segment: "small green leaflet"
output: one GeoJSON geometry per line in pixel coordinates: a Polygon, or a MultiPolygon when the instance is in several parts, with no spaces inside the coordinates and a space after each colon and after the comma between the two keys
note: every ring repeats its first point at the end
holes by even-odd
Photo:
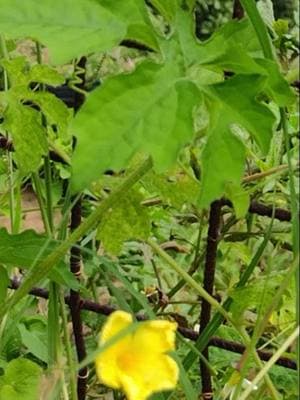
{"type": "Polygon", "coordinates": [[[38,319],[38,317],[34,318],[27,317],[26,319],[24,318],[18,325],[18,327],[23,345],[27,348],[27,351],[42,361],[47,364],[49,360],[48,356],[47,339],[47,326],[46,322],[41,319],[43,318],[38,319]]]}
{"type": "Polygon", "coordinates": [[[225,193],[227,198],[229,198],[232,202],[234,209],[236,217],[239,219],[243,218],[247,213],[250,205],[250,196],[248,192],[239,185],[228,183],[225,188],[225,193]]]}
{"type": "Polygon", "coordinates": [[[233,289],[229,296],[233,299],[233,303],[230,310],[231,310],[233,316],[236,320],[240,320],[246,310],[256,310],[261,316],[265,313],[269,306],[279,286],[282,279],[282,274],[278,274],[276,271],[277,276],[272,276],[272,279],[268,278],[262,278],[254,284],[249,284],[244,287],[238,288],[233,289]]]}
{"type": "Polygon", "coordinates": [[[21,173],[25,175],[30,172],[37,170],[43,155],[47,154],[47,143],[44,130],[38,120],[38,113],[31,108],[22,106],[18,101],[12,101],[15,99],[11,98],[9,100],[9,104],[5,110],[3,127],[12,134],[16,157],[21,173]]]}
{"type": "Polygon", "coordinates": [[[139,192],[133,189],[126,196],[121,198],[118,204],[109,211],[101,221],[98,227],[97,237],[101,240],[105,250],[113,254],[118,254],[121,250],[124,241],[134,239],[143,240],[147,239],[150,233],[151,223],[147,208],[141,204],[143,197],[139,192]]]}
{"type": "Polygon", "coordinates": [[[0,375],[0,400],[29,400],[38,399],[38,394],[40,381],[42,374],[42,369],[35,363],[27,359],[23,358],[19,358],[11,361],[6,366],[4,375],[0,375]]]}
{"type": "Polygon", "coordinates": [[[142,180],[143,185],[151,196],[158,196],[165,203],[180,211],[184,204],[191,203],[196,204],[199,191],[199,182],[189,176],[179,169],[177,170],[169,170],[165,173],[161,174],[150,171],[142,180]]]}
{"type": "MultiPolygon", "coordinates": [[[[34,264],[39,262],[53,251],[57,245],[57,242],[44,236],[36,234],[33,230],[28,230],[16,235],[9,234],[6,229],[2,228],[0,231],[0,263],[19,267],[23,269],[28,269],[34,264]]],[[[67,286],[75,290],[79,288],[79,283],[63,262],[56,266],[55,266],[48,277],[56,282],[67,286]]]]}
{"type": "Polygon", "coordinates": [[[0,0],[0,32],[11,38],[19,38],[28,37],[39,41],[49,48],[52,63],[61,64],[68,62],[72,59],[93,52],[99,52],[106,51],[117,45],[124,38],[126,31],[126,24],[107,10],[94,0],[40,0],[42,1],[30,0],[23,1],[15,0],[0,0]]]}
{"type": "Polygon", "coordinates": [[[198,90],[192,82],[182,79],[182,65],[170,62],[163,65],[158,65],[151,62],[144,62],[130,75],[120,75],[107,80],[101,87],[90,94],[86,102],[77,115],[74,122],[73,129],[77,137],[78,142],[73,159],[73,190],[79,190],[89,185],[92,181],[97,179],[106,168],[123,168],[129,159],[138,149],[153,156],[157,168],[162,169],[168,167],[174,162],[181,147],[193,137],[193,122],[192,113],[194,105],[202,101],[198,90]]]}

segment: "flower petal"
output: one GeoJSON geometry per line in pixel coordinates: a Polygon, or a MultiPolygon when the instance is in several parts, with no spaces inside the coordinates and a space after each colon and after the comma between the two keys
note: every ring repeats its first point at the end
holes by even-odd
{"type": "Polygon", "coordinates": [[[123,311],[114,311],[108,318],[103,328],[102,329],[100,336],[100,345],[104,344],[107,340],[111,338],[118,333],[123,329],[124,329],[131,324],[133,320],[131,314],[128,313],[123,311]]]}
{"type": "Polygon", "coordinates": [[[122,387],[127,396],[128,400],[145,400],[152,394],[160,391],[173,389],[177,384],[179,373],[179,369],[176,362],[168,355],[160,355],[159,357],[155,357],[151,359],[146,359],[142,367],[143,368],[137,368],[131,375],[123,374],[120,377],[122,387]]]}
{"type": "Polygon", "coordinates": [[[143,322],[135,332],[133,338],[134,346],[138,349],[144,350],[152,354],[155,353],[164,353],[175,349],[175,335],[177,327],[176,323],[167,321],[159,320],[155,320],[153,321],[149,321],[143,322]]]}
{"type": "MultiPolygon", "coordinates": [[[[104,384],[114,388],[121,388],[120,373],[118,363],[119,356],[127,350],[132,336],[127,334],[116,343],[109,347],[97,356],[95,360],[96,372],[98,377],[104,384]]],[[[100,346],[124,329],[132,322],[132,318],[130,314],[122,311],[116,311],[109,316],[101,332],[99,342],[100,346]]]]}

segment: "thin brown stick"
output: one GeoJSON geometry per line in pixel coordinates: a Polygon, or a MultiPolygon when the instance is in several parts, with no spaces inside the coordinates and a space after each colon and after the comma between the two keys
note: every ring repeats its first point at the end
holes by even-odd
{"type": "MultiPolygon", "coordinates": [[[[83,330],[83,325],[81,317],[81,299],[79,291],[70,290],[70,303],[69,303],[72,321],[73,331],[78,361],[81,362],[86,356],[86,351],[83,330]]],[[[70,267],[71,271],[78,280],[81,274],[81,250],[78,242],[77,244],[72,247],[70,251],[70,267]]],[[[79,370],[77,378],[77,390],[78,400],[85,400],[87,388],[88,367],[84,367],[79,370]]],[[[71,224],[70,228],[71,232],[75,231],[81,223],[82,200],[81,196],[74,205],[71,211],[71,224]]],[[[76,113],[84,102],[84,95],[79,92],[75,92],[75,100],[74,109],[76,113]]],[[[86,58],[82,57],[77,65],[84,70],[86,62],[86,58]]],[[[80,76],[82,82],[79,86],[80,89],[84,89],[85,73],[84,71],[80,76]]]]}
{"type": "MultiPolygon", "coordinates": [[[[207,293],[213,295],[215,271],[216,264],[217,250],[219,234],[221,218],[221,213],[222,205],[221,201],[217,200],[212,203],[210,208],[209,223],[206,252],[203,286],[207,293]]],[[[205,364],[201,358],[200,360],[200,367],[202,386],[202,398],[208,400],[213,399],[213,395],[211,377],[211,373],[206,363],[205,364]]],[[[211,314],[211,304],[204,299],[202,299],[201,313],[200,318],[200,334],[203,332],[210,320],[211,314]]],[[[209,361],[209,351],[207,346],[201,354],[209,361]]]]}
{"type": "MultiPolygon", "coordinates": [[[[254,200],[250,202],[250,206],[248,212],[262,216],[272,217],[273,208],[272,207],[259,202],[258,202],[254,200]]],[[[291,212],[287,210],[280,208],[275,208],[274,213],[274,218],[279,220],[283,222],[285,221],[290,222],[291,220],[291,212]]],[[[232,208],[232,204],[230,200],[226,199],[222,199],[222,206],[226,205],[232,208]]]]}
{"type": "MultiPolygon", "coordinates": [[[[70,308],[73,330],[78,361],[82,361],[86,356],[86,352],[83,331],[83,326],[81,316],[81,300],[79,292],[72,290],[70,290],[69,304],[70,308]]],[[[79,279],[81,272],[81,251],[79,246],[72,246],[70,254],[70,264],[71,272],[79,279]]],[[[77,390],[78,400],[84,400],[86,395],[86,386],[88,374],[88,368],[85,367],[79,370],[77,378],[77,390]]],[[[81,224],[81,199],[79,199],[72,208],[71,217],[71,231],[73,231],[81,224]]]]}

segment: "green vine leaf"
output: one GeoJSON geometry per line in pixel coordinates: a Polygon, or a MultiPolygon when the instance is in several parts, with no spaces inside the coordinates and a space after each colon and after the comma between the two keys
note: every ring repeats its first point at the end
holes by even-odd
{"type": "MultiPolygon", "coordinates": [[[[230,21],[219,29],[210,39],[205,42],[196,41],[194,33],[195,27],[189,13],[178,9],[176,24],[177,33],[176,35],[187,66],[193,65],[204,68],[214,72],[224,73],[224,71],[239,74],[261,75],[266,77],[265,84],[263,91],[280,106],[292,105],[295,101],[295,96],[288,83],[284,78],[276,62],[262,58],[258,58],[259,52],[254,52],[254,58],[250,47],[248,49],[248,43],[252,41],[255,36],[253,28],[247,22],[230,21]]],[[[254,48],[260,48],[257,38],[254,43],[254,48]]]]}
{"type": "Polygon", "coordinates": [[[9,104],[6,109],[4,115],[4,121],[3,125],[4,129],[11,133],[13,140],[16,158],[20,169],[21,174],[25,175],[38,169],[42,156],[47,154],[48,148],[44,130],[38,119],[38,113],[34,110],[28,107],[25,107],[11,97],[9,100],[9,104]]]}
{"type": "Polygon", "coordinates": [[[43,65],[37,64],[30,67],[27,62],[25,57],[19,57],[15,58],[11,60],[1,60],[1,65],[4,66],[9,76],[10,87],[23,86],[28,86],[31,82],[48,84],[54,86],[60,85],[64,83],[65,78],[54,69],[47,65],[43,65]]]}
{"type": "Polygon", "coordinates": [[[38,398],[39,385],[42,373],[41,368],[35,363],[27,359],[18,358],[13,360],[8,363],[3,376],[0,376],[0,400],[32,400],[38,398]]]}
{"type": "Polygon", "coordinates": [[[171,22],[174,20],[176,13],[176,0],[150,0],[150,2],[154,8],[158,10],[161,15],[169,22],[171,22]]]}
{"type": "Polygon", "coordinates": [[[28,37],[39,41],[49,48],[52,63],[61,64],[68,62],[72,59],[93,52],[100,52],[108,50],[117,45],[124,38],[126,31],[126,25],[122,20],[111,13],[98,2],[91,0],[44,0],[40,2],[36,2],[36,0],[28,0],[20,2],[19,0],[0,0],[0,31],[10,38],[19,38],[28,37]]]}
{"type": "Polygon", "coordinates": [[[55,126],[56,130],[56,136],[62,139],[66,142],[68,138],[68,126],[71,115],[68,109],[63,102],[50,93],[30,90],[30,83],[42,83],[54,85],[58,85],[64,83],[64,77],[48,66],[38,65],[29,68],[24,57],[18,57],[12,60],[2,60],[1,63],[8,73],[10,83],[10,87],[8,91],[0,93],[0,113],[5,118],[2,126],[8,133],[12,135],[16,158],[21,174],[25,175],[29,173],[37,170],[40,164],[42,157],[48,153],[48,142],[45,128],[42,122],[41,111],[46,118],[49,125],[55,126]],[[38,109],[31,106],[36,105],[38,109]],[[31,151],[34,147],[35,151],[31,151]]]}
{"type": "Polygon", "coordinates": [[[257,143],[263,153],[267,153],[269,147],[275,121],[275,117],[266,105],[259,103],[256,99],[257,94],[261,91],[264,85],[265,78],[255,75],[248,75],[246,76],[237,76],[223,82],[212,85],[204,89],[213,100],[209,103],[210,112],[210,124],[207,141],[201,157],[202,171],[203,172],[201,186],[200,203],[203,207],[207,207],[211,201],[223,195],[227,184],[240,185],[244,169],[245,157],[245,150],[244,145],[239,138],[233,133],[232,128],[233,124],[238,124],[247,129],[257,143]]]}
{"type": "Polygon", "coordinates": [[[149,62],[144,62],[130,75],[122,75],[109,79],[98,89],[91,93],[86,102],[75,118],[73,128],[78,140],[73,159],[73,190],[79,190],[89,185],[92,181],[97,179],[106,168],[119,168],[124,167],[129,159],[137,150],[141,150],[153,156],[157,168],[162,170],[174,162],[181,147],[193,137],[193,122],[192,113],[194,105],[200,102],[201,98],[198,90],[194,84],[186,80],[182,79],[183,69],[182,65],[170,62],[163,65],[159,65],[149,62]]]}
{"type": "Polygon", "coordinates": [[[143,197],[137,190],[131,190],[126,197],[122,197],[117,205],[108,212],[101,221],[98,227],[97,238],[101,240],[105,250],[113,254],[118,254],[121,250],[124,242],[131,239],[146,240],[150,234],[151,224],[150,218],[146,207],[141,204],[143,197]]]}
{"type": "Polygon", "coordinates": [[[145,4],[139,0],[127,0],[125,3],[124,0],[100,0],[100,4],[107,8],[110,12],[122,21],[127,25],[127,33],[126,31],[125,39],[133,40],[146,45],[150,48],[155,50],[159,50],[159,46],[157,40],[156,35],[150,20],[145,4]]]}
{"type": "Polygon", "coordinates": [[[182,171],[174,169],[175,170],[169,170],[165,173],[155,173],[154,171],[150,171],[142,180],[143,184],[151,196],[159,196],[163,202],[179,210],[186,204],[191,203],[196,204],[199,192],[199,182],[189,176],[182,171]]]}

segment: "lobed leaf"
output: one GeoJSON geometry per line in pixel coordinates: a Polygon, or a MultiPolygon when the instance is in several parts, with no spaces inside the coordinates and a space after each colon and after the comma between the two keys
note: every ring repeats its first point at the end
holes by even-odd
{"type": "Polygon", "coordinates": [[[73,189],[79,190],[96,180],[106,168],[123,168],[129,159],[137,150],[141,150],[153,156],[157,168],[164,168],[170,165],[175,159],[181,147],[193,137],[193,121],[192,114],[193,106],[200,101],[199,91],[193,83],[181,79],[181,67],[175,63],[168,63],[160,65],[144,61],[131,75],[122,75],[109,79],[98,89],[93,92],[77,115],[73,126],[78,142],[73,159],[73,189]]]}
{"type": "Polygon", "coordinates": [[[126,25],[122,20],[111,13],[98,2],[94,0],[42,0],[38,2],[34,0],[18,1],[20,0],[0,0],[0,32],[4,33],[8,38],[20,38],[27,37],[39,41],[49,48],[52,63],[61,64],[68,62],[72,59],[93,52],[102,52],[110,49],[119,43],[123,38],[126,32],[126,25]]]}

